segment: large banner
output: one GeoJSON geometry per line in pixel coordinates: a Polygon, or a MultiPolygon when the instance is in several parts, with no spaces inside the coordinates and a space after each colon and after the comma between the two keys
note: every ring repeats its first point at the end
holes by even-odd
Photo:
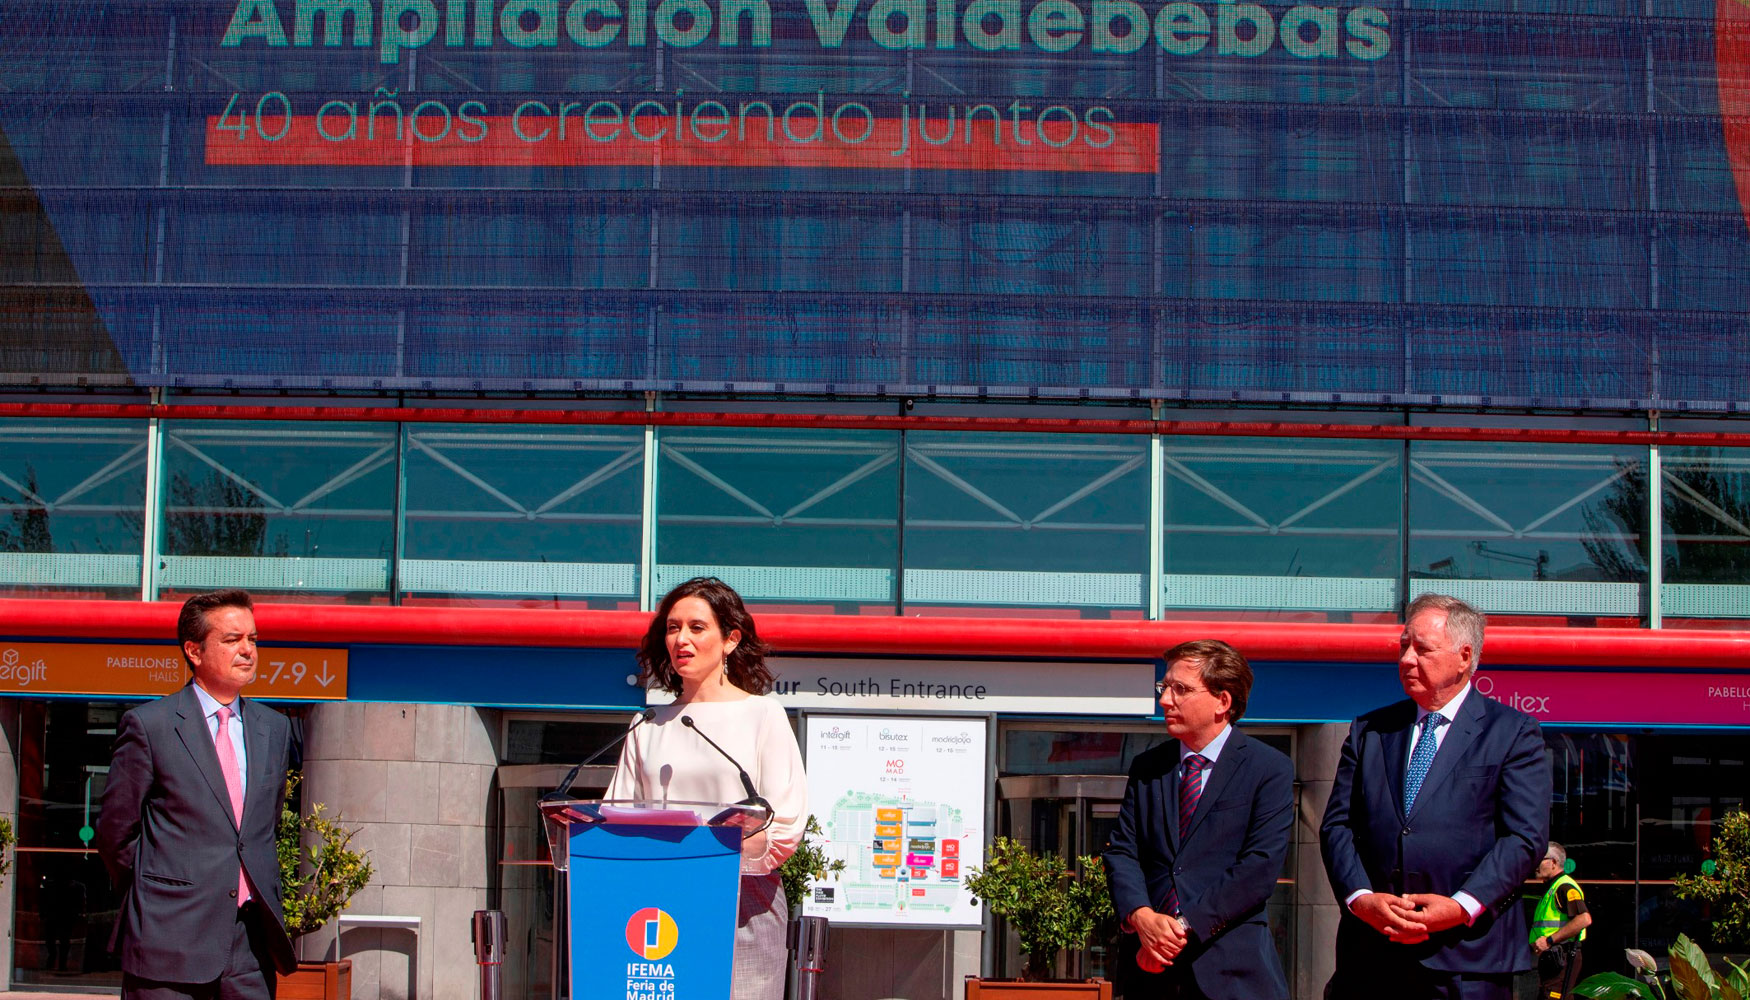
{"type": "Polygon", "coordinates": [[[1745,0],[1662,0],[1654,17],[1629,0],[1335,4],[1083,0],[8,0],[0,9],[0,381],[236,388],[703,392],[1735,410],[1750,395],[1742,342],[1750,328],[1750,7],[1745,0]]]}

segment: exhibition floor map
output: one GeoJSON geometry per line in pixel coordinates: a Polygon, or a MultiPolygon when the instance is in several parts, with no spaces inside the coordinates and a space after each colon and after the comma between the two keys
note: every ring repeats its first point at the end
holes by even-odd
{"type": "Polygon", "coordinates": [[[982,862],[986,789],[982,780],[985,756],[985,723],[978,719],[911,719],[809,716],[809,792],[829,856],[846,863],[838,877],[813,884],[805,912],[852,924],[905,924],[923,926],[978,926],[979,912],[962,880],[982,862]]]}

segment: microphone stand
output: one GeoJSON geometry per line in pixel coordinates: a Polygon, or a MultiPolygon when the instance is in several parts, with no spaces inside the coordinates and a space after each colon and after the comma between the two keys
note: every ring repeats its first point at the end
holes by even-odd
{"type": "Polygon", "coordinates": [[[756,805],[765,811],[765,821],[750,833],[758,833],[770,826],[774,817],[774,811],[768,800],[758,794],[749,774],[735,759],[698,728],[690,715],[683,715],[680,720],[682,724],[693,731],[735,768],[741,783],[748,796],[740,804],[756,805]]]}

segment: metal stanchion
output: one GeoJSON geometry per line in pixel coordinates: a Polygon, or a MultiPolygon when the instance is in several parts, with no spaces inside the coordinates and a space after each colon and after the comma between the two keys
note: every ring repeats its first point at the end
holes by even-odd
{"type": "Polygon", "coordinates": [[[819,976],[824,967],[827,950],[829,923],[825,916],[801,916],[789,924],[789,943],[791,954],[791,1000],[818,1000],[819,976]]]}
{"type": "Polygon", "coordinates": [[[502,1000],[502,959],[505,947],[507,930],[505,914],[498,910],[476,910],[473,916],[471,934],[477,963],[480,969],[480,1000],[502,1000]]]}

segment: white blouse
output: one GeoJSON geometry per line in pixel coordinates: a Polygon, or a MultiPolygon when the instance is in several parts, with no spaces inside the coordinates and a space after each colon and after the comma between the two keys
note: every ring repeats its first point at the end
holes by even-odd
{"type": "Polygon", "coordinates": [[[747,797],[734,766],[700,737],[703,732],[746,769],[758,794],[769,800],[775,813],[768,829],[743,841],[741,870],[745,874],[773,873],[798,847],[807,815],[806,775],[798,746],[782,705],[773,696],[752,696],[741,700],[687,703],[658,707],[651,721],[638,727],[623,746],[616,770],[607,790],[606,798],[731,803],[747,797]],[[691,716],[697,732],[682,724],[681,716],[691,716]]]}

